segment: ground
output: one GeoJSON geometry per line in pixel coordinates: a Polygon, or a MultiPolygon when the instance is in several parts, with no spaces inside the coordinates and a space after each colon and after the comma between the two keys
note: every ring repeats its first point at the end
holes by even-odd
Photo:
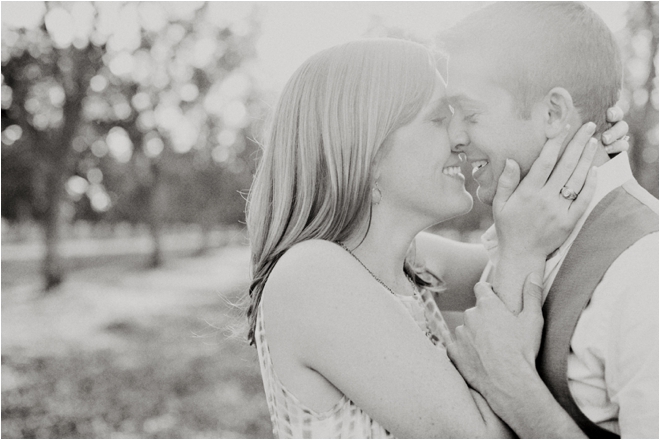
{"type": "Polygon", "coordinates": [[[201,256],[171,253],[164,268],[144,269],[144,255],[117,250],[110,252],[88,252],[69,259],[69,274],[65,283],[54,292],[44,295],[37,274],[38,260],[32,259],[33,249],[2,245],[2,438],[264,438],[273,436],[254,348],[248,346],[236,326],[244,323],[237,304],[246,290],[249,253],[247,247],[229,244],[201,256]]]}

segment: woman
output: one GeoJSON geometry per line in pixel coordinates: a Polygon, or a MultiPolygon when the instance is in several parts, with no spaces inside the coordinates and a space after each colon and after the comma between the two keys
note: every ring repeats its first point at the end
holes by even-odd
{"type": "MultiPolygon", "coordinates": [[[[469,389],[447,357],[443,344],[451,337],[431,295],[443,286],[430,272],[416,266],[409,251],[416,236],[427,227],[469,211],[473,205],[459,170],[460,155],[451,149],[446,130],[452,112],[443,99],[444,84],[426,47],[401,40],[362,40],[325,50],[306,61],[287,83],[274,113],[270,137],[249,196],[248,225],[252,249],[252,273],[249,338],[257,345],[275,435],[281,437],[369,438],[402,437],[507,437],[513,433],[492,413],[481,396],[469,389]]],[[[572,176],[585,186],[568,214],[552,224],[541,225],[527,241],[548,254],[565,239],[565,233],[585,209],[594,187],[593,173],[572,176]]],[[[590,135],[582,128],[567,149],[582,149],[590,135]]],[[[541,154],[556,155],[563,139],[550,140],[541,154]]],[[[457,261],[475,260],[469,266],[486,264],[469,249],[457,261]]],[[[501,249],[503,253],[526,255],[522,249],[501,249]]],[[[531,213],[550,202],[539,200],[537,205],[527,207],[531,213]]],[[[592,156],[584,152],[580,164],[591,163],[592,156]]]]}

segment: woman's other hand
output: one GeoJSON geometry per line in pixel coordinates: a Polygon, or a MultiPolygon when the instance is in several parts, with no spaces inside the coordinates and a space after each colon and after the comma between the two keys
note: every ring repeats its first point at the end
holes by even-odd
{"type": "Polygon", "coordinates": [[[629,147],[629,136],[628,138],[629,126],[623,119],[624,113],[620,107],[615,106],[608,109],[606,115],[606,121],[615,125],[602,134],[601,139],[607,153],[612,154],[628,151],[629,147]]]}
{"type": "Polygon", "coordinates": [[[516,315],[510,312],[506,306],[494,292],[488,283],[478,283],[474,289],[477,300],[476,306],[466,311],[464,315],[464,325],[457,327],[454,341],[446,346],[449,357],[470,386],[481,393],[490,402],[499,391],[514,392],[524,374],[535,372],[535,360],[540,346],[543,324],[542,305],[543,299],[542,276],[539,272],[527,276],[523,289],[524,302],[522,311],[516,315]]]}

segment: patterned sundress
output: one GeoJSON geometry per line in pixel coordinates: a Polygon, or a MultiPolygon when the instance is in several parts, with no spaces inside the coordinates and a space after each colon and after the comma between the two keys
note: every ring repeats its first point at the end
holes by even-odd
{"type": "MultiPolygon", "coordinates": [[[[255,336],[263,382],[275,438],[340,438],[344,439],[355,438],[369,439],[384,438],[394,438],[390,433],[344,395],[330,410],[322,412],[314,411],[298,400],[278,378],[271,359],[264,327],[262,306],[259,304],[255,336]]],[[[444,348],[446,341],[451,341],[451,334],[430,292],[422,290],[410,296],[394,294],[395,298],[405,307],[423,332],[427,335],[434,345],[444,348]]]]}

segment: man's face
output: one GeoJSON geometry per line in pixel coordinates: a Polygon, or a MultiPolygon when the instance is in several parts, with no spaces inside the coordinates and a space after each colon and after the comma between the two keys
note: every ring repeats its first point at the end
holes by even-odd
{"type": "Polygon", "coordinates": [[[520,166],[523,177],[528,172],[533,162],[537,158],[546,139],[541,121],[534,117],[526,120],[520,117],[517,107],[511,94],[491,81],[489,74],[492,70],[479,56],[452,56],[449,65],[448,76],[447,99],[455,111],[449,126],[449,138],[453,147],[464,152],[473,167],[473,176],[479,186],[477,196],[484,203],[491,205],[497,188],[497,183],[507,158],[515,160],[520,166]]]}

